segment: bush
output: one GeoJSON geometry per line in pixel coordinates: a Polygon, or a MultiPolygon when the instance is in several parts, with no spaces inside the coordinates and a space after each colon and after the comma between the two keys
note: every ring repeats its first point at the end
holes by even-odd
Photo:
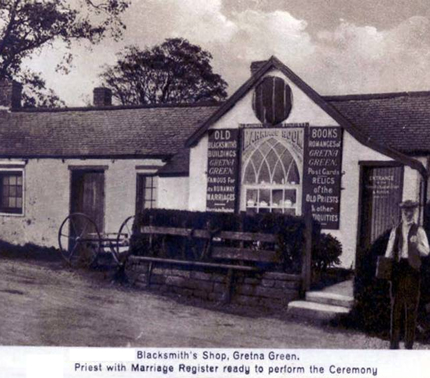
{"type": "MultiPolygon", "coordinates": [[[[255,232],[273,234],[277,236],[276,245],[265,243],[250,246],[260,249],[276,249],[283,260],[283,271],[299,273],[301,269],[302,252],[304,244],[304,234],[305,226],[303,218],[288,215],[269,213],[252,215],[227,213],[196,212],[160,209],[147,209],[136,218],[136,228],[147,225],[196,229],[206,229],[215,234],[219,231],[232,231],[255,232]]],[[[192,237],[191,231],[191,237],[169,236],[165,237],[153,236],[151,251],[148,247],[148,237],[139,237],[134,240],[132,250],[134,254],[159,255],[165,253],[163,257],[178,258],[189,260],[196,259],[207,241],[192,237]]],[[[320,236],[320,225],[315,222],[313,228],[313,237],[319,240],[320,236]]]]}
{"type": "Polygon", "coordinates": [[[321,233],[317,238],[313,240],[312,253],[312,268],[316,271],[322,272],[327,270],[327,268],[333,267],[340,264],[340,260],[339,258],[342,253],[342,246],[339,240],[333,236],[329,234],[321,233]]]}

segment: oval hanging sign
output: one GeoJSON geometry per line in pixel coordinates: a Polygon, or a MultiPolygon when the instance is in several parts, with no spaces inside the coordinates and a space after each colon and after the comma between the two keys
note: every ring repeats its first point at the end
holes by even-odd
{"type": "Polygon", "coordinates": [[[253,109],[256,116],[263,124],[277,125],[287,119],[290,113],[292,106],[292,92],[290,87],[283,79],[278,77],[268,76],[263,79],[263,80],[255,89],[253,97],[253,109]]]}

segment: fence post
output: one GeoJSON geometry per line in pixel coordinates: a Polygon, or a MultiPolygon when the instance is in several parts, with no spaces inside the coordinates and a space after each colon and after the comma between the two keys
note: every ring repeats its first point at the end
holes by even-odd
{"type": "Polygon", "coordinates": [[[311,281],[311,271],[312,249],[312,226],[313,228],[312,216],[309,205],[305,205],[304,220],[305,224],[304,237],[305,241],[302,256],[302,292],[303,294],[310,289],[311,281]]]}

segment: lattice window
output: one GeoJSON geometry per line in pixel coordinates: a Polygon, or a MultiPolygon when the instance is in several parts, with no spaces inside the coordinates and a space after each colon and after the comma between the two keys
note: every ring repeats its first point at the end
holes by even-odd
{"type": "Polygon", "coordinates": [[[136,212],[138,213],[145,209],[156,208],[157,198],[157,177],[153,175],[143,174],[137,174],[137,185],[136,208],[136,212]]]}
{"type": "Polygon", "coordinates": [[[245,164],[242,180],[245,189],[246,207],[248,213],[261,212],[281,212],[295,215],[299,213],[299,189],[301,181],[298,166],[293,156],[285,144],[274,138],[269,138],[258,145],[252,153],[245,164]]]}
{"type": "Polygon", "coordinates": [[[300,177],[296,162],[286,146],[274,138],[270,138],[259,145],[252,154],[245,169],[243,184],[289,184],[296,185],[300,184],[300,177]]]}
{"type": "Polygon", "coordinates": [[[23,214],[23,172],[13,172],[5,171],[0,173],[0,213],[13,214],[23,214]]]}

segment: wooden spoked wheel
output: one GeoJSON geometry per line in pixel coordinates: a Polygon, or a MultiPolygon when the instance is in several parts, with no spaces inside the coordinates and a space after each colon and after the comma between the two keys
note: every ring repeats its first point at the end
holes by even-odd
{"type": "Polygon", "coordinates": [[[129,251],[130,243],[131,238],[133,234],[135,216],[130,216],[126,218],[120,227],[117,237],[116,247],[114,250],[114,257],[117,263],[119,264],[123,262],[121,256],[123,256],[129,251]]]}
{"type": "Polygon", "coordinates": [[[62,223],[59,230],[58,237],[60,252],[67,263],[73,267],[88,267],[94,262],[101,250],[101,236],[96,224],[92,219],[85,214],[81,213],[74,213],[66,217],[62,223]]]}

